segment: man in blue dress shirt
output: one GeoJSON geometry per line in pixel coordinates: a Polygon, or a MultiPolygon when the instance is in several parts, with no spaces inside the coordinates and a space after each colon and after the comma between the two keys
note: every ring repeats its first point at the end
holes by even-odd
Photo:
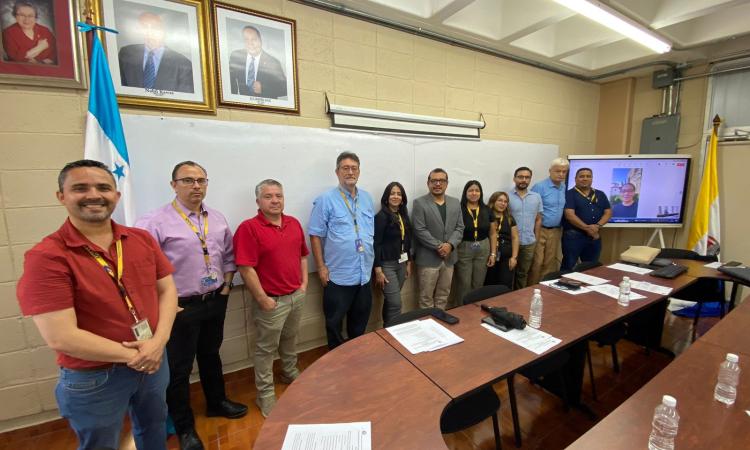
{"type": "Polygon", "coordinates": [[[533,259],[537,239],[541,226],[542,198],[538,193],[527,190],[533,174],[529,167],[519,167],[514,173],[515,188],[511,190],[509,197],[509,206],[511,213],[517,224],[520,243],[515,276],[515,288],[520,289],[527,286],[528,273],[533,259]]]}
{"type": "Polygon", "coordinates": [[[364,334],[370,314],[372,303],[370,280],[374,259],[374,210],[371,195],[355,186],[360,174],[360,159],[355,153],[343,152],[337,158],[335,172],[339,181],[338,186],[322,194],[315,200],[308,227],[311,245],[323,290],[323,303],[329,349],[335,348],[346,340],[342,333],[342,323],[345,316],[347,320],[347,338],[352,339],[364,334]]]}
{"type": "Polygon", "coordinates": [[[549,169],[549,177],[535,184],[531,190],[541,195],[543,208],[541,228],[537,239],[533,261],[528,276],[527,285],[537,284],[545,274],[559,271],[560,263],[561,224],[565,202],[566,186],[565,182],[569,168],[569,161],[564,158],[555,158],[552,162],[549,169]]]}
{"type": "Polygon", "coordinates": [[[593,171],[588,168],[581,168],[576,171],[575,182],[575,187],[567,191],[564,213],[562,248],[563,258],[561,270],[572,270],[580,257],[581,262],[591,262],[599,260],[601,249],[600,229],[607,223],[612,215],[612,211],[607,196],[601,191],[593,188],[593,171]]]}

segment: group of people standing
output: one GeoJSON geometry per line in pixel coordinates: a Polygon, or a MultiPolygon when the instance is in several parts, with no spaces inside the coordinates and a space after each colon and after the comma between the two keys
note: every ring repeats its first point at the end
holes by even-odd
{"type": "MultiPolygon", "coordinates": [[[[298,376],[296,342],[308,281],[308,250],[299,220],[284,213],[284,191],[281,182],[268,178],[255,186],[256,216],[242,222],[233,234],[224,216],[204,203],[209,182],[207,170],[193,160],[177,163],[170,176],[175,199],[139,218],[134,228],[110,220],[120,197],[113,173],[100,161],[82,160],[69,163],[59,173],[57,198],[69,214],[63,226],[27,252],[17,294],[22,313],[31,316],[45,341],[57,354],[60,376],[55,392],[60,411],[77,434],[81,448],[118,448],[123,416],[129,412],[137,448],[166,449],[166,417],[172,418],[183,450],[203,449],[190,404],[189,375],[196,359],[205,400],[206,416],[243,417],[248,406],[228,399],[219,352],[232,282],[237,271],[250,292],[255,334],[253,357],[257,394],[255,402],[264,417],[275,407],[273,360],[277,351],[281,359],[280,382],[291,383],[298,376]]],[[[481,182],[472,180],[465,184],[460,200],[446,194],[449,180],[447,171],[436,167],[427,176],[428,193],[414,200],[410,215],[404,185],[392,181],[383,192],[380,211],[376,214],[371,196],[356,186],[360,175],[360,158],[351,151],[339,154],[334,168],[339,184],[315,198],[307,231],[323,294],[326,333],[330,350],[365,332],[372,308],[371,277],[384,295],[383,320],[386,325],[401,312],[401,287],[416,267],[419,285],[419,307],[446,308],[451,291],[459,305],[465,293],[486,283],[520,287],[537,282],[540,275],[557,269],[557,254],[562,233],[563,268],[575,261],[597,259],[600,249],[599,230],[611,213],[606,195],[591,188],[592,171],[579,169],[575,188],[565,191],[566,159],[553,160],[549,178],[528,189],[533,172],[525,166],[515,170],[513,190],[493,193],[485,205],[481,182]]]]}

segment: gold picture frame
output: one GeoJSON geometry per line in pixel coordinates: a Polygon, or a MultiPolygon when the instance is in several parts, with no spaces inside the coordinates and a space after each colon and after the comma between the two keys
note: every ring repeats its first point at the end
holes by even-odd
{"type": "Polygon", "coordinates": [[[119,34],[101,33],[119,104],[143,108],[207,113],[216,114],[213,48],[210,42],[209,0],[98,0],[95,12],[97,25],[118,30],[119,34]]]}
{"type": "Polygon", "coordinates": [[[6,84],[82,89],[87,89],[87,76],[84,37],[77,29],[75,24],[81,11],[79,0],[37,0],[29,6],[23,5],[19,6],[19,11],[15,11],[16,0],[0,0],[0,27],[3,31],[0,35],[0,83],[6,84]],[[33,31],[35,47],[31,48],[19,38],[23,32],[22,28],[30,26],[33,31]],[[39,50],[39,42],[44,42],[45,49],[39,50]]]}
{"type": "Polygon", "coordinates": [[[216,62],[217,96],[219,105],[236,108],[243,108],[290,114],[299,114],[299,88],[297,72],[296,27],[295,20],[219,2],[212,2],[212,16],[216,62]]]}

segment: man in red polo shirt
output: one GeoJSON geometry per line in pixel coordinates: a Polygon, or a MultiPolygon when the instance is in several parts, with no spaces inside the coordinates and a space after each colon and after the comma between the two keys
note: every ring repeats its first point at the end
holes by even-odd
{"type": "Polygon", "coordinates": [[[283,214],[284,202],[283,187],[278,181],[266,179],[255,187],[256,200],[259,210],[256,216],[241,223],[234,236],[235,262],[242,277],[254,299],[252,308],[256,333],[254,360],[255,381],[257,390],[256,403],[266,418],[276,402],[272,369],[274,354],[278,350],[282,364],[281,382],[289,384],[300,374],[297,365],[296,339],[302,312],[302,306],[308,281],[307,260],[308,251],[301,226],[295,218],[283,214]]]}
{"type": "Polygon", "coordinates": [[[22,312],[32,317],[46,343],[56,352],[61,374],[55,392],[61,415],[66,418],[78,436],[80,448],[118,448],[123,416],[129,411],[137,449],[166,449],[166,389],[169,379],[168,367],[163,362],[165,344],[169,337],[177,306],[177,292],[171,276],[173,268],[148,232],[119,225],[110,219],[120,197],[113,175],[103,163],[89,160],[80,160],[66,165],[59,174],[57,198],[68,211],[69,217],[59,230],[48,236],[26,253],[23,274],[18,285],[17,294],[22,312]]]}

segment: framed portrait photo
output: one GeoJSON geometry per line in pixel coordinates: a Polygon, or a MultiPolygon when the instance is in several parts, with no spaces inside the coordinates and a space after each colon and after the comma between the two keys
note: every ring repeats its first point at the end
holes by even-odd
{"type": "Polygon", "coordinates": [[[117,30],[119,34],[103,33],[103,40],[116,93],[120,104],[161,109],[182,110],[215,113],[215,95],[212,48],[209,42],[210,30],[208,24],[209,9],[207,0],[99,0],[96,24],[117,30]]]}
{"type": "Polygon", "coordinates": [[[296,57],[296,21],[218,2],[213,2],[213,21],[217,60],[218,97],[220,105],[295,114],[299,114],[299,102],[296,57]]]}
{"type": "Polygon", "coordinates": [[[80,9],[78,0],[0,0],[0,27],[3,31],[0,35],[0,83],[84,89],[87,88],[83,40],[83,35],[76,29],[75,25],[80,9]]]}

